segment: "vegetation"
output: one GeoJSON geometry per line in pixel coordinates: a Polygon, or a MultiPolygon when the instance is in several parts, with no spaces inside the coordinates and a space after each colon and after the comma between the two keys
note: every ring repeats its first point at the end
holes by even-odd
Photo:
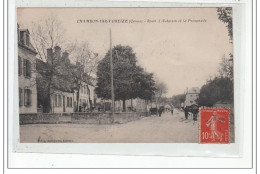
{"type": "MultiPolygon", "coordinates": [[[[124,102],[129,99],[133,99],[138,97],[146,100],[150,100],[154,94],[155,90],[155,82],[153,78],[153,74],[145,72],[144,69],[137,65],[137,61],[136,56],[131,47],[127,46],[117,45],[112,50],[113,61],[114,87],[115,100],[123,100],[123,110],[125,111],[126,107],[124,102]]],[[[108,51],[103,59],[99,63],[97,69],[97,86],[95,90],[98,97],[105,99],[111,99],[111,84],[110,61],[110,51],[108,51]]]]}

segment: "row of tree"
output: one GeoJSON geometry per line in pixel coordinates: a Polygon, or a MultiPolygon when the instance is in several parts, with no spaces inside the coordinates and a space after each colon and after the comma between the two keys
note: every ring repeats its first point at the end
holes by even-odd
{"type": "MultiPolygon", "coordinates": [[[[219,73],[215,78],[208,80],[206,84],[202,86],[199,97],[198,102],[199,105],[204,106],[212,106],[216,103],[218,102],[225,103],[233,103],[234,97],[234,93],[233,72],[233,55],[231,52],[228,57],[223,56],[221,60],[221,62],[219,66],[219,73]]],[[[230,7],[222,7],[217,9],[218,17],[219,15],[219,20],[225,23],[228,31],[229,38],[231,43],[233,42],[233,25],[232,8],[230,7]]]]}
{"type": "MultiPolygon", "coordinates": [[[[218,102],[227,103],[233,103],[234,88],[233,83],[233,54],[231,53],[227,56],[229,57],[223,56],[222,58],[219,67],[219,74],[215,77],[213,79],[209,79],[202,87],[197,102],[200,106],[206,106],[210,107],[214,105],[214,104],[218,102]]],[[[227,29],[231,44],[233,41],[233,25],[232,8],[230,7],[219,7],[221,8],[217,8],[218,19],[224,23],[226,24],[227,29]]],[[[178,107],[182,106],[181,105],[185,100],[185,94],[179,94],[181,95],[176,95],[171,98],[171,102],[174,106],[178,107]]]]}

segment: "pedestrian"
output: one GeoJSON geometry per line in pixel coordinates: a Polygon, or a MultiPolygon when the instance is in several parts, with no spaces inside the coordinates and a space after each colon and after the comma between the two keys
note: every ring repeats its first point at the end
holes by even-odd
{"type": "Polygon", "coordinates": [[[171,115],[173,115],[173,108],[171,108],[171,115]]]}
{"type": "Polygon", "coordinates": [[[161,117],[163,111],[160,107],[158,111],[159,113],[159,117],[161,117]]]}
{"type": "Polygon", "coordinates": [[[185,119],[188,119],[188,107],[185,107],[184,109],[185,115],[185,119]]]}

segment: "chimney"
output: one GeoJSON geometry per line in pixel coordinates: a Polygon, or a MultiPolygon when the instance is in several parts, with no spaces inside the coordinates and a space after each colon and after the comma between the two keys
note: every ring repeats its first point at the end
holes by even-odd
{"type": "Polygon", "coordinates": [[[54,63],[53,62],[53,56],[52,58],[53,54],[52,56],[53,52],[52,48],[48,48],[47,51],[47,62],[50,64],[54,63]]]}
{"type": "Polygon", "coordinates": [[[63,51],[63,56],[61,56],[65,59],[68,59],[69,55],[69,54],[66,50],[64,53],[63,51]]]}
{"type": "Polygon", "coordinates": [[[59,60],[61,57],[61,48],[59,46],[55,46],[54,49],[55,50],[54,53],[55,59],[59,60]]]}

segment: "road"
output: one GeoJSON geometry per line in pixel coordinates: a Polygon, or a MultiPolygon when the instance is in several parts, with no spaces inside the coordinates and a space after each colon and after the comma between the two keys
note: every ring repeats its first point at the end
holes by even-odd
{"type": "Polygon", "coordinates": [[[20,134],[21,142],[33,143],[34,142],[63,142],[86,143],[198,143],[198,122],[193,122],[191,118],[187,120],[184,119],[184,113],[176,109],[175,108],[173,116],[169,113],[165,113],[160,117],[153,116],[151,117],[146,117],[139,120],[134,121],[123,124],[104,125],[84,124],[44,124],[20,125],[20,134]]]}

